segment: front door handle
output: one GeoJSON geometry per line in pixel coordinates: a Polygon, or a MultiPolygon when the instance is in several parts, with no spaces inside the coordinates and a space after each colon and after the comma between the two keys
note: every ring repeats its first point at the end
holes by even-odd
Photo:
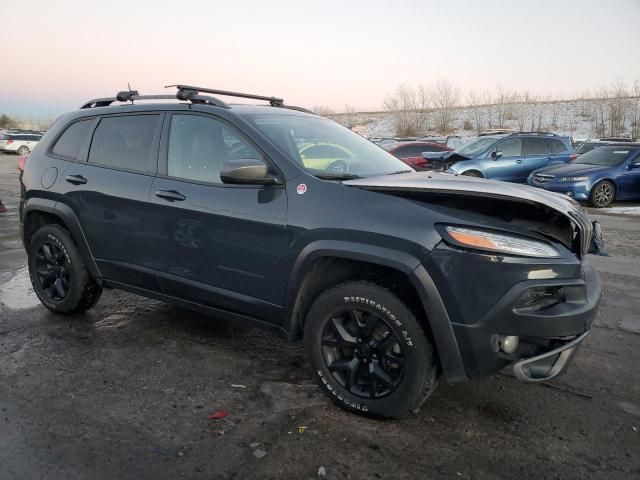
{"type": "Polygon", "coordinates": [[[519,159],[515,161],[516,164],[520,164],[523,163],[523,160],[519,159]]]}
{"type": "Polygon", "coordinates": [[[75,185],[86,184],[88,180],[81,175],[66,175],[65,178],[66,181],[75,185]]]}
{"type": "Polygon", "coordinates": [[[159,190],[155,192],[156,196],[164,199],[171,202],[176,201],[184,201],[187,197],[174,190],[159,190]]]}

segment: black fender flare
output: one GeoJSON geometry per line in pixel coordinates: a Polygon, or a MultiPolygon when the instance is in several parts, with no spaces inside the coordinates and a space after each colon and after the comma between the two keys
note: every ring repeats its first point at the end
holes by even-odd
{"type": "Polygon", "coordinates": [[[421,260],[407,253],[383,247],[345,241],[327,240],[318,240],[307,245],[300,253],[294,263],[287,289],[285,304],[284,327],[292,339],[297,330],[299,320],[295,314],[296,304],[300,288],[305,277],[317,259],[323,257],[341,258],[366,262],[395,269],[406,275],[418,293],[430,327],[445,377],[449,383],[453,383],[468,380],[462,358],[450,319],[435,283],[423,265],[421,260]]]}
{"type": "MultiPolygon", "coordinates": [[[[96,280],[100,280],[102,276],[98,267],[95,262],[90,248],[77,216],[74,212],[68,205],[49,199],[32,197],[25,202],[22,216],[24,225],[29,214],[35,212],[44,212],[55,216],[61,219],[65,226],[70,232],[85,262],[87,268],[91,274],[96,280]]],[[[26,249],[28,246],[26,240],[26,232],[22,231],[22,240],[26,249]]]]}

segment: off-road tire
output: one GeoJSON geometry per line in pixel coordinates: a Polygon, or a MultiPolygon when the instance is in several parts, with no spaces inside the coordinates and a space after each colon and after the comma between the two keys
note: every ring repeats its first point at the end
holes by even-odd
{"type": "Polygon", "coordinates": [[[91,276],[79,251],[69,232],[61,226],[53,224],[44,226],[37,230],[31,239],[28,249],[28,264],[31,283],[36,294],[44,306],[53,312],[61,314],[70,314],[82,312],[92,307],[100,297],[102,289],[91,276]],[[69,278],[68,289],[65,296],[59,299],[52,299],[43,287],[36,271],[39,253],[44,244],[56,246],[64,257],[60,260],[64,263],[69,278]]]}
{"type": "Polygon", "coordinates": [[[306,318],[304,329],[305,351],[314,376],[325,393],[339,406],[345,410],[377,418],[399,417],[417,408],[426,401],[437,385],[439,370],[432,344],[411,310],[401,299],[384,287],[365,281],[347,281],[320,294],[313,303],[306,318]],[[352,390],[347,390],[329,369],[324,351],[325,334],[327,325],[336,315],[354,308],[370,318],[373,313],[383,321],[380,325],[393,331],[397,337],[396,348],[400,348],[404,363],[404,372],[394,390],[384,396],[377,398],[368,398],[354,394],[352,390]]]}
{"type": "Polygon", "coordinates": [[[602,180],[592,187],[589,197],[589,204],[596,208],[603,208],[609,206],[615,200],[616,192],[616,188],[614,184],[607,180],[602,180]]]}

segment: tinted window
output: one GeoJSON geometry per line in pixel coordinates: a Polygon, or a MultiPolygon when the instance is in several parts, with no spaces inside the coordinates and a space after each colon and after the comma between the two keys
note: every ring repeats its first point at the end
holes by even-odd
{"type": "Polygon", "coordinates": [[[394,152],[394,155],[400,158],[405,158],[419,156],[422,151],[421,147],[413,146],[406,146],[400,148],[394,152]]]}
{"type": "Polygon", "coordinates": [[[592,150],[580,156],[575,162],[579,164],[587,164],[603,166],[613,166],[621,164],[627,159],[635,155],[638,150],[636,149],[625,148],[624,146],[620,146],[616,147],[603,147],[592,150]]]}
{"type": "Polygon", "coordinates": [[[262,155],[246,140],[230,127],[220,121],[207,117],[196,115],[173,115],[171,121],[168,152],[168,175],[185,179],[217,183],[221,183],[220,172],[223,163],[228,160],[235,159],[262,159],[262,155]]]}
{"type": "Polygon", "coordinates": [[[603,145],[602,143],[582,143],[575,152],[579,155],[580,155],[588,152],[594,149],[603,145]]]}
{"type": "Polygon", "coordinates": [[[541,138],[523,138],[524,154],[527,155],[546,155],[549,153],[546,140],[541,138]]]}
{"type": "Polygon", "coordinates": [[[520,138],[512,138],[514,139],[509,139],[502,142],[497,145],[497,151],[501,151],[503,157],[514,157],[521,156],[522,152],[522,143],[520,138]]]}
{"type": "Polygon", "coordinates": [[[89,132],[93,120],[84,120],[73,123],[69,126],[55,144],[52,150],[52,154],[72,159],[76,158],[89,132]]]}
{"type": "Polygon", "coordinates": [[[557,140],[547,140],[551,153],[562,153],[566,151],[567,150],[565,146],[561,141],[557,140]]]}
{"type": "Polygon", "coordinates": [[[93,136],[89,156],[89,162],[117,168],[121,168],[147,172],[150,168],[150,164],[153,147],[153,140],[159,117],[158,115],[137,115],[132,116],[108,117],[101,120],[93,136]]]}

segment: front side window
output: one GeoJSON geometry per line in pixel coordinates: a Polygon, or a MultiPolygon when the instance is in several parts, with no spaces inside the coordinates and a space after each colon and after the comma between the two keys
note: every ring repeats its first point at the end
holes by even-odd
{"type": "Polygon", "coordinates": [[[59,138],[56,142],[52,149],[52,153],[55,155],[70,159],[76,159],[81,148],[89,133],[90,128],[93,122],[93,118],[72,123],[59,138]]]}
{"type": "Polygon", "coordinates": [[[284,153],[312,174],[322,178],[353,178],[412,171],[405,163],[361,136],[330,120],[323,118],[281,114],[275,115],[247,115],[247,120],[284,153]]]}
{"type": "Polygon", "coordinates": [[[520,138],[513,138],[504,141],[497,145],[496,150],[502,152],[502,157],[518,157],[522,155],[522,142],[520,138]]]}
{"type": "Polygon", "coordinates": [[[543,155],[548,155],[549,151],[547,145],[546,140],[541,138],[523,138],[524,153],[526,156],[543,155]]]}
{"type": "Polygon", "coordinates": [[[208,117],[197,115],[186,115],[174,114],[171,119],[167,160],[167,172],[169,176],[185,179],[213,183],[221,183],[220,172],[224,161],[236,159],[263,159],[262,155],[243,137],[233,129],[221,121],[208,117]]]}
{"type": "Polygon", "coordinates": [[[126,115],[128,116],[109,117],[103,118],[96,129],[91,144],[88,162],[110,167],[139,171],[150,171],[154,135],[158,126],[159,115],[126,115]]]}

